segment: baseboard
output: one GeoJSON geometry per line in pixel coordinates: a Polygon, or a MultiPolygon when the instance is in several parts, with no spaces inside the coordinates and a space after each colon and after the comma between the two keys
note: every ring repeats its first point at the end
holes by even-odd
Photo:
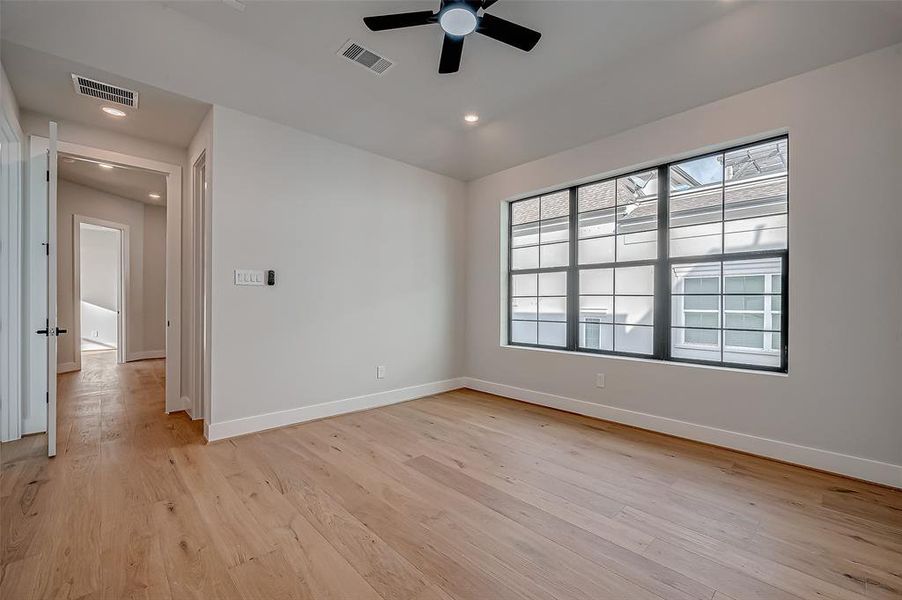
{"type": "Polygon", "coordinates": [[[610,406],[473,378],[463,377],[465,387],[534,404],[575,413],[736,450],[785,462],[898,488],[902,488],[902,466],[791,443],[610,406]]]}
{"type": "Polygon", "coordinates": [[[165,350],[151,350],[147,351],[141,351],[129,353],[126,358],[126,362],[139,361],[139,360],[156,359],[165,358],[165,350]]]}
{"type": "Polygon", "coordinates": [[[57,373],[60,374],[72,372],[78,370],[78,365],[74,362],[68,362],[66,363],[58,363],[57,368],[57,373]]]}
{"type": "Polygon", "coordinates": [[[249,417],[216,423],[205,423],[205,435],[208,441],[214,441],[294,424],[312,420],[375,408],[441,393],[464,387],[463,379],[455,378],[360,396],[249,417]]]}

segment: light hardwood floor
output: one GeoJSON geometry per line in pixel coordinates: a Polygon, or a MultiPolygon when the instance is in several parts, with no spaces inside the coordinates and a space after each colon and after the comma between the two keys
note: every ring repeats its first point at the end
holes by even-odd
{"type": "Polygon", "coordinates": [[[200,426],[181,415],[163,416],[163,361],[146,361],[117,366],[111,353],[86,355],[82,371],[60,377],[60,455],[45,459],[42,435],[2,445],[2,577],[0,595],[4,600],[53,599],[307,599],[323,600],[616,599],[716,600],[902,598],[902,493],[697,444],[465,390],[365,412],[205,445],[200,426]]]}

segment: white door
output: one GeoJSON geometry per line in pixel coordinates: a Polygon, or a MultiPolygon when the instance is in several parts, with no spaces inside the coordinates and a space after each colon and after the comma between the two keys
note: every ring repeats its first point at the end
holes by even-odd
{"type": "Polygon", "coordinates": [[[48,456],[52,457],[56,455],[57,419],[57,336],[67,332],[58,328],[57,317],[57,124],[50,121],[47,178],[48,188],[47,213],[47,309],[46,329],[47,351],[47,426],[48,456]]]}

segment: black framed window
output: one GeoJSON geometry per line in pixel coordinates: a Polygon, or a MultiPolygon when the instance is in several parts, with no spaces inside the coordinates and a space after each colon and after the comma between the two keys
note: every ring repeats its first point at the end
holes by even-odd
{"type": "Polygon", "coordinates": [[[513,202],[509,205],[509,344],[781,371],[787,371],[788,191],[788,137],[782,136],[513,202]]]}

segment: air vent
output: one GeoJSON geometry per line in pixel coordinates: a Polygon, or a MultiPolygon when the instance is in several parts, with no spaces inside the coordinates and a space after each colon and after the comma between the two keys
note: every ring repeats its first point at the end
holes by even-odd
{"type": "Polygon", "coordinates": [[[136,109],[138,106],[138,92],[106,83],[84,77],[73,73],[71,76],[76,93],[98,99],[106,102],[110,102],[136,109]]]}
{"type": "Polygon", "coordinates": [[[394,63],[390,60],[374,52],[349,39],[344,46],[339,50],[338,54],[359,65],[364,67],[369,71],[380,76],[384,74],[394,63]]]}

